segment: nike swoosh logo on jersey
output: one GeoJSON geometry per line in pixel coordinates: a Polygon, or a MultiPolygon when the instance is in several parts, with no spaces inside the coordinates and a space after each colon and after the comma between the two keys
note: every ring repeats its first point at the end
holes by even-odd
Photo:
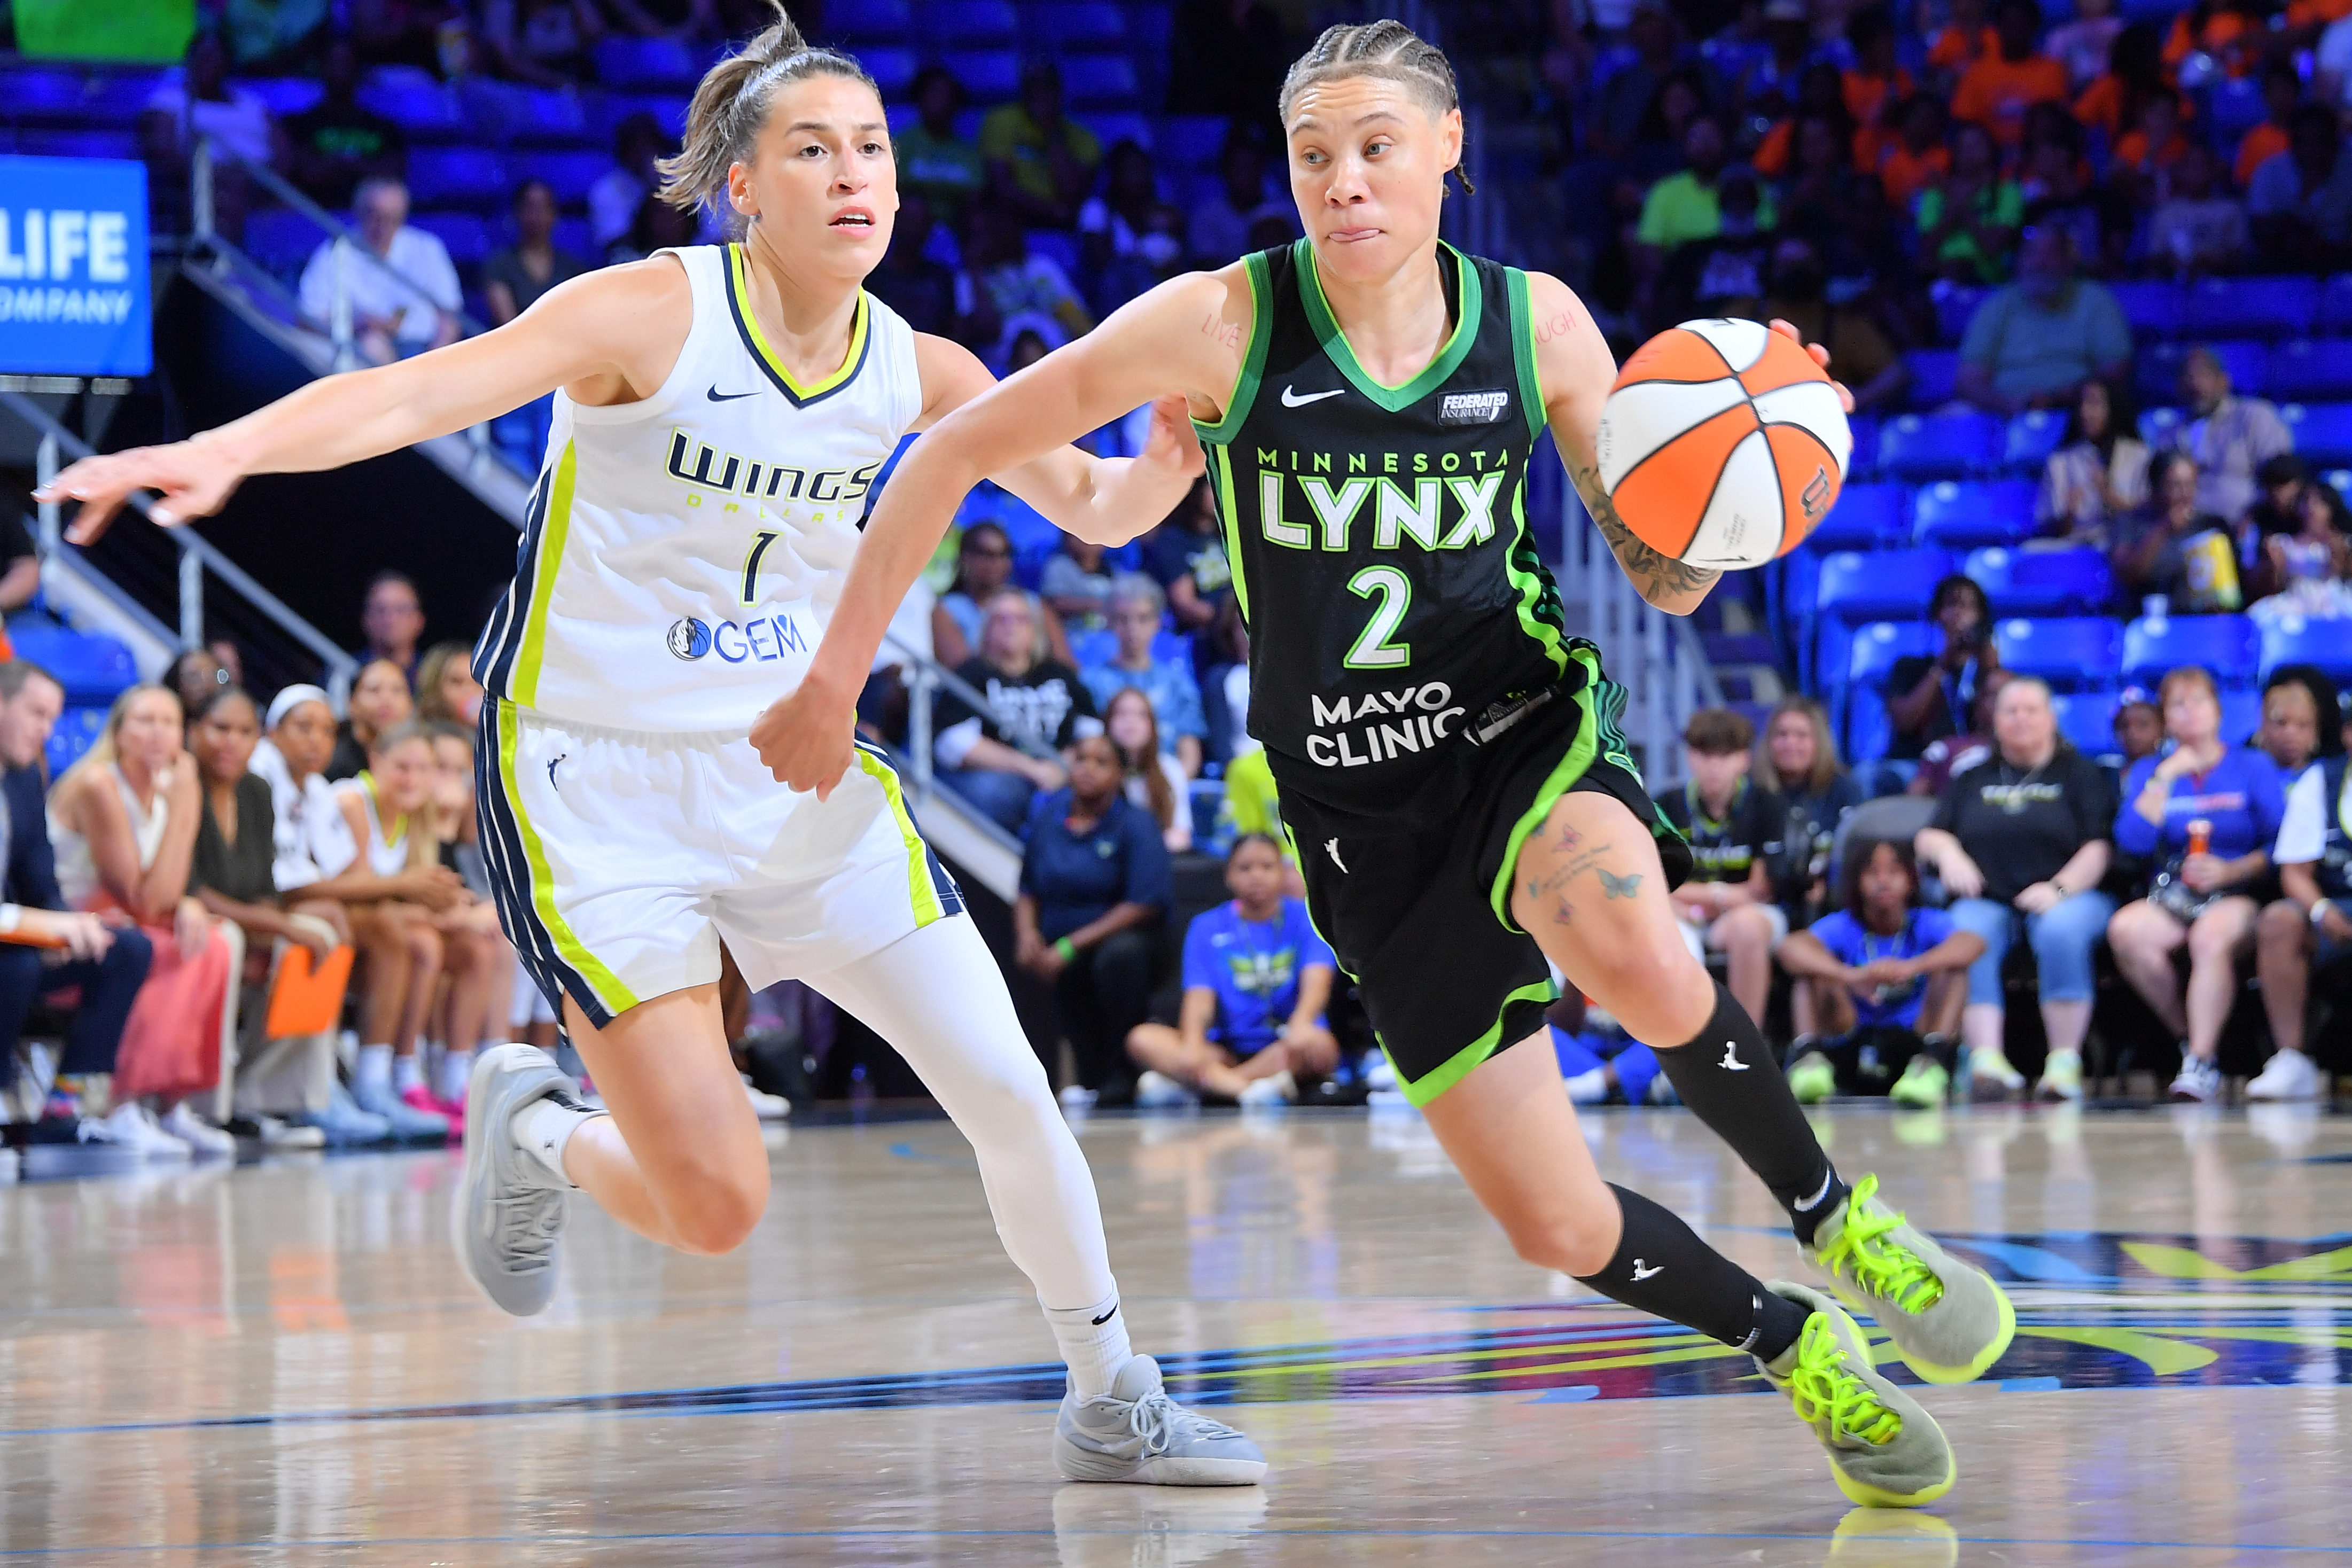
{"type": "Polygon", "coordinates": [[[1280,401],[1285,407],[1297,408],[1330,398],[1344,395],[1345,389],[1335,389],[1306,394],[1297,394],[1292,387],[1286,385],[1282,392],[1280,401]]]}
{"type": "Polygon", "coordinates": [[[706,392],[708,400],[717,403],[758,395],[759,388],[751,392],[721,394],[714,384],[706,392]]]}

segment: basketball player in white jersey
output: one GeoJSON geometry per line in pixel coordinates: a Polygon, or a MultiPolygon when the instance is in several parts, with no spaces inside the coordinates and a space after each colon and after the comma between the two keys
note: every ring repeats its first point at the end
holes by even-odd
{"type": "MultiPolygon", "coordinates": [[[[564,1020],[611,1112],[593,1113],[547,1055],[520,1044],[484,1051],[469,1086],[457,1247],[469,1276],[504,1310],[531,1314],[551,1301],[568,1192],[578,1187],[637,1233],[692,1253],[724,1253],[749,1236],[768,1198],[767,1151],[728,1053],[716,987],[722,938],[754,988],[796,976],[861,1018],[908,1058],[974,1146],[1001,1237],[1036,1290],[1071,1372],[1054,1444],[1057,1468],[1072,1479],[1202,1485],[1254,1483],[1265,1464],[1248,1438],[1170,1402],[1151,1358],[1130,1353],[1089,1174],[956,888],[918,834],[888,764],[861,747],[855,777],[825,800],[777,787],[746,740],[751,722],[806,669],[856,550],[877,474],[898,443],[986,390],[992,378],[961,347],[917,333],[860,285],[885,253],[898,197],[884,111],[872,79],[849,57],[809,47],[781,13],[778,23],[705,77],[663,193],[680,206],[723,199],[746,225],[740,245],[675,250],[564,283],[506,328],[397,364],[320,381],[244,419],[177,444],[83,460],[43,494],[80,502],[73,537],[93,539],[132,489],[162,491],[155,519],[171,524],[215,511],[247,474],[329,469],[476,423],[556,390],[552,433],[509,591],[475,653],[486,699],[478,758],[483,841],[508,933],[564,1020]]],[[[1066,446],[997,477],[1066,530],[1121,539],[1173,507],[1202,465],[1180,406],[1171,405],[1138,459],[1101,462],[1066,446]]]]}

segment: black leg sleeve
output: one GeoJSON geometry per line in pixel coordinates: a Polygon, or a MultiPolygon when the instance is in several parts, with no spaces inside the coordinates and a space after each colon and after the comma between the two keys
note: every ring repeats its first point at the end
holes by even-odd
{"type": "Polygon", "coordinates": [[[1623,1216],[1622,1234],[1615,1254],[1601,1273],[1580,1279],[1582,1284],[1628,1305],[1682,1324],[1769,1362],[1793,1342],[1807,1315],[1805,1309],[1769,1291],[1749,1273],[1709,1247],[1678,1217],[1642,1195],[1611,1184],[1623,1216]]]}
{"type": "Polygon", "coordinates": [[[1726,988],[1717,984],[1717,1007],[1705,1031],[1685,1046],[1657,1052],[1662,1067],[1684,1103],[1741,1157],[1790,1211],[1799,1239],[1810,1245],[1815,1225],[1835,1209],[1845,1190],[1792,1094],[1759,1028],[1726,988]]]}

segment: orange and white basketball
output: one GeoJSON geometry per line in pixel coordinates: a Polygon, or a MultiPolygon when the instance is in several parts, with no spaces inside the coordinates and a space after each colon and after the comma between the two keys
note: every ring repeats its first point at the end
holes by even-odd
{"type": "Polygon", "coordinates": [[[1625,363],[1604,405],[1596,444],[1601,479],[1626,526],[1652,549],[1696,567],[1732,570],[1759,566],[1793,549],[1828,511],[1839,494],[1851,458],[1852,432],[1832,380],[1799,344],[1757,322],[1719,319],[1686,322],[1652,339],[1625,363]]]}

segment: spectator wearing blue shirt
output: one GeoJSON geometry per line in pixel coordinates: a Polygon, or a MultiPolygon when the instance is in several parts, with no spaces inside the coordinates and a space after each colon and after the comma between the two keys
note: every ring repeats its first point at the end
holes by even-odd
{"type": "Polygon", "coordinates": [[[1017,964],[1055,988],[1063,1026],[1074,1049],[1079,1082],[1064,1087],[1062,1102],[1074,1109],[1122,1101],[1131,1092],[1123,1045],[1134,1029],[1146,1019],[1158,953],[1154,931],[1172,900],[1171,863],[1156,821],[1124,797],[1119,757],[1108,738],[1098,731],[1076,741],[1068,752],[1068,785],[1040,796],[1032,807],[1014,918],[1017,964]]]}
{"type": "Polygon", "coordinates": [[[2230,747],[2221,737],[2219,691],[2210,672],[2193,667],[2173,670],[2159,688],[2170,752],[2135,763],[2125,781],[2114,840],[2122,853],[2149,857],[2157,871],[2149,895],[2118,910],[2108,925],[2108,937],[2118,968],[2167,1027],[2182,1039],[2183,1064],[2168,1092],[2174,1100],[2205,1103],[2220,1096],[2217,1044],[2236,995],[2238,960],[2252,945],[2259,909],[2252,891],[2271,868],[2270,853],[2284,816],[2284,794],[2274,764],[2259,750],[2230,747]],[[2186,943],[2190,970],[2185,995],[2174,970],[2174,955],[2186,943]]]}
{"type": "Polygon", "coordinates": [[[1165,610],[1165,597],[1156,582],[1139,573],[1123,573],[1115,580],[1110,597],[1110,622],[1118,639],[1118,651],[1108,663],[1086,668],[1081,674],[1100,709],[1122,688],[1133,686],[1151,701],[1164,747],[1182,764],[1187,779],[1199,777],[1207,729],[1200,691],[1188,660],[1154,658],[1153,646],[1165,610]]]}
{"type": "Polygon", "coordinates": [[[1251,1104],[1294,1101],[1299,1078],[1328,1074],[1338,1063],[1339,1045],[1323,1017],[1338,969],[1333,953],[1315,931],[1303,901],[1284,896],[1285,870],[1281,848],[1268,834],[1243,834],[1228,855],[1225,880],[1234,897],[1193,919],[1184,940],[1181,1008],[1177,1024],[1141,1023],[1127,1036],[1127,1052],[1144,1071],[1136,1088],[1139,1105],[1192,1104],[1203,1093],[1251,1104]]]}
{"type": "Polygon", "coordinates": [[[1778,956],[1782,967],[1809,988],[1822,1036],[1795,1041],[1788,1077],[1799,1101],[1812,1103],[1836,1092],[1888,1094],[1895,1103],[1921,1109],[1943,1103],[1955,1063],[1951,1043],[1966,993],[1965,972],[1987,949],[1983,937],[1958,926],[1941,909],[1916,907],[1918,877],[1911,845],[1884,840],[1850,850],[1842,876],[1843,907],[1789,937],[1778,956]]]}

